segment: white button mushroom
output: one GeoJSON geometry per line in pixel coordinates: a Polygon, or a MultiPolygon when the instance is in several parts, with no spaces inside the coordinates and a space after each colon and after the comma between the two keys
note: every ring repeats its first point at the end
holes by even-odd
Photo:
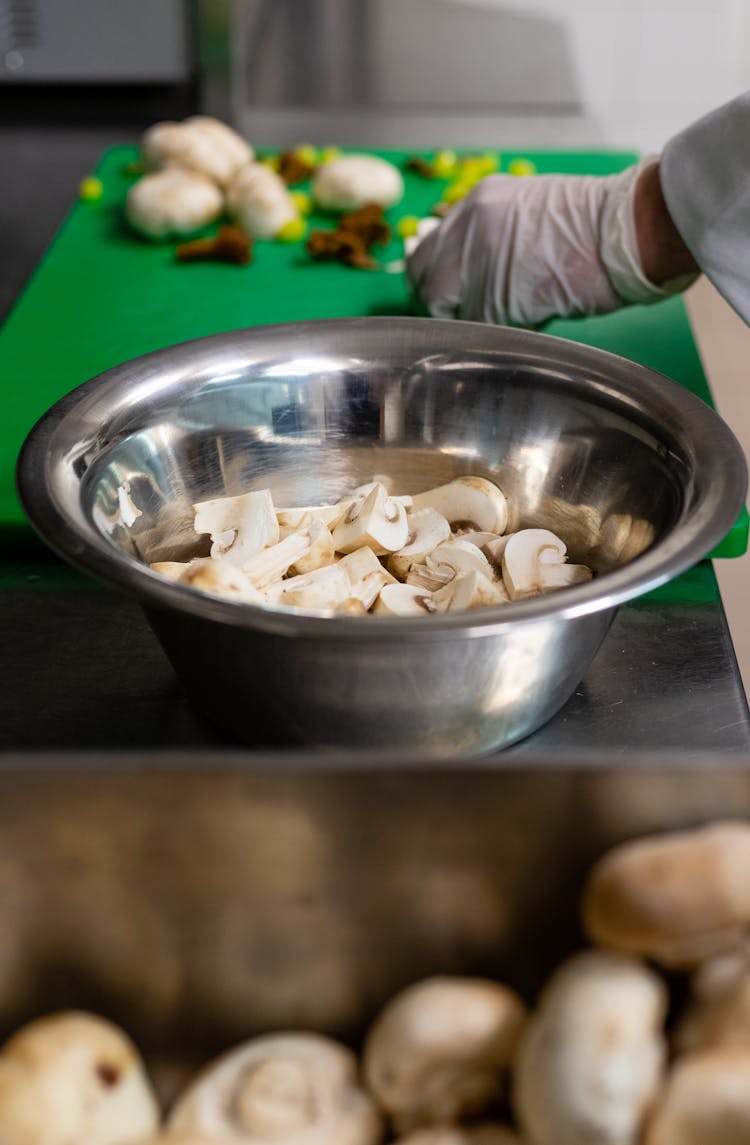
{"type": "Polygon", "coordinates": [[[241,169],[233,179],[227,191],[227,203],[229,211],[249,234],[257,238],[273,238],[285,225],[299,218],[298,209],[283,179],[268,166],[254,162],[241,169]]]}
{"type": "Polygon", "coordinates": [[[367,1036],[363,1053],[365,1081],[397,1132],[403,1133],[420,1126],[452,1122],[481,1113],[495,1104],[504,1094],[507,1070],[516,1046],[525,1016],[524,1005],[513,991],[495,982],[481,979],[439,976],[416,983],[395,996],[379,1014],[367,1036]]]}
{"type": "Polygon", "coordinates": [[[342,155],[319,167],[314,174],[311,186],[312,195],[317,204],[325,209],[347,211],[359,209],[372,202],[386,209],[398,203],[404,195],[404,185],[401,173],[393,164],[378,156],[357,154],[342,155]]]}
{"type": "Polygon", "coordinates": [[[62,1012],[31,1022],[8,1040],[0,1053],[0,1141],[5,1145],[119,1145],[155,1133],[160,1121],[158,1106],[140,1058],[130,1039],[116,1026],[96,1016],[80,1012],[62,1012]]]}
{"type": "Polygon", "coordinates": [[[584,922],[588,935],[598,944],[618,950],[647,956],[665,965],[688,968],[741,945],[750,925],[750,825],[739,822],[721,822],[697,829],[631,841],[609,851],[592,869],[583,899],[584,922]]]}
{"type": "Polygon", "coordinates": [[[141,154],[146,167],[152,170],[170,167],[185,169],[204,175],[219,185],[226,185],[236,172],[254,159],[254,152],[250,144],[229,126],[216,119],[206,116],[193,116],[182,122],[167,121],[155,124],[145,132],[141,144],[141,154]]]}
{"type": "Polygon", "coordinates": [[[197,1132],[210,1140],[222,1136],[247,1145],[266,1145],[270,1139],[280,1145],[376,1145],[382,1135],[381,1121],[372,1099],[357,1085],[357,1063],[352,1051],[330,1039],[313,1033],[293,1033],[262,1036],[234,1049],[207,1067],[176,1103],[169,1119],[170,1132],[197,1132]]]}
{"type": "Polygon", "coordinates": [[[268,603],[284,606],[316,610],[324,610],[333,609],[344,604],[352,595],[350,579],[345,569],[338,564],[332,564],[298,576],[294,576],[270,586],[265,593],[268,603]]]}
{"type": "Polygon", "coordinates": [[[377,483],[363,500],[354,502],[347,513],[332,532],[336,551],[345,554],[366,546],[377,555],[384,555],[401,549],[407,542],[409,531],[405,507],[389,496],[383,484],[377,483]]]}
{"type": "Polygon", "coordinates": [[[242,566],[248,559],[268,546],[276,544],[279,538],[279,527],[270,490],[265,489],[236,496],[217,498],[196,503],[193,507],[195,512],[194,527],[197,534],[210,534],[212,543],[210,556],[225,559],[236,566],[242,566]]]}
{"type": "Polygon", "coordinates": [[[371,548],[358,548],[340,559],[337,567],[344,569],[349,577],[351,595],[361,601],[366,609],[370,608],[378,597],[383,587],[394,583],[394,577],[383,567],[371,548]]]}
{"type": "Polygon", "coordinates": [[[205,592],[231,597],[244,602],[259,604],[264,602],[264,597],[243,571],[227,562],[214,559],[210,558],[197,558],[184,565],[182,573],[177,577],[171,577],[177,582],[205,592]]]}
{"type": "MultiPolygon", "coordinates": [[[[455,576],[461,573],[476,572],[490,581],[496,579],[493,567],[487,558],[477,546],[463,538],[443,542],[427,555],[425,562],[429,570],[440,577],[449,573],[455,576]]],[[[503,590],[502,596],[507,596],[503,590]]]]}
{"type": "Polygon", "coordinates": [[[520,1042],[514,1077],[514,1107],[523,1135],[534,1145],[636,1145],[643,1121],[660,1085],[666,1049],[662,1031],[667,1003],[666,987],[656,975],[640,963],[615,954],[587,951],[570,959],[552,976],[520,1042]]]}
{"type": "Polygon", "coordinates": [[[671,1070],[665,1087],[642,1140],[644,1145],[743,1145],[750,1140],[750,1050],[735,1048],[718,1048],[677,1059],[671,1070]]]}
{"type": "Polygon", "coordinates": [[[468,526],[477,530],[503,534],[507,528],[508,518],[507,502],[504,494],[493,482],[478,476],[459,477],[444,485],[413,495],[413,509],[433,508],[445,516],[453,526],[460,525],[468,526]]]}
{"type": "Polygon", "coordinates": [[[128,191],[125,207],[126,218],[132,227],[142,235],[155,240],[190,234],[216,220],[223,211],[223,197],[216,185],[203,175],[175,168],[171,168],[141,177],[128,191]]]}

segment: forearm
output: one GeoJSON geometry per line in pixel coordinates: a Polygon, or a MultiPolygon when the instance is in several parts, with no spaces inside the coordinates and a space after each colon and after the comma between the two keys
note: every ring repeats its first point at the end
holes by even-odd
{"type": "Polygon", "coordinates": [[[672,279],[699,271],[698,265],[682,239],[669,213],[662,190],[658,160],[643,171],[635,188],[634,211],[637,243],[644,274],[654,284],[659,285],[672,279]]]}

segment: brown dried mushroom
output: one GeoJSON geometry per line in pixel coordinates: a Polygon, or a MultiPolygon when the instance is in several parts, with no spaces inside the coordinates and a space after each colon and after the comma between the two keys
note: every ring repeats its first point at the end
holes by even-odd
{"type": "Polygon", "coordinates": [[[379,1014],[366,1037],[363,1056],[365,1081],[397,1131],[403,1133],[421,1126],[450,1123],[492,1108],[505,1095],[507,1071],[524,1022],[525,1010],[520,998],[509,988],[486,979],[438,976],[413,984],[394,997],[379,1014]]]}
{"type": "Polygon", "coordinates": [[[156,1133],[160,1119],[156,1099],[135,1046],[123,1031],[106,1020],[83,1012],[63,1012],[35,1020],[10,1037],[0,1052],[0,1142],[4,1145],[115,1145],[156,1133]]]}

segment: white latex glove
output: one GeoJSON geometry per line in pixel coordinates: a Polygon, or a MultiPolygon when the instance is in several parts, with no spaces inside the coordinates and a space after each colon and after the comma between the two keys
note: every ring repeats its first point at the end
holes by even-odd
{"type": "Polygon", "coordinates": [[[550,175],[519,177],[500,174],[484,178],[416,247],[407,260],[407,272],[417,299],[430,315],[503,324],[535,326],[550,318],[605,313],[627,303],[656,301],[685,288],[695,276],[688,276],[657,286],[647,280],[643,272],[637,246],[633,207],[635,185],[644,167],[656,161],[652,157],[611,177],[550,175]]]}

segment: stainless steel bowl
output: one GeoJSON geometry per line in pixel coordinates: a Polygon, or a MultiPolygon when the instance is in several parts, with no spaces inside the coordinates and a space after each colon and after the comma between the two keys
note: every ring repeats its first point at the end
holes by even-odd
{"type": "Polygon", "coordinates": [[[746,492],[746,469],[740,446],[717,414],[681,386],[625,359],[550,336],[468,323],[425,319],[365,318],[268,326],[199,340],[144,356],[93,379],[56,404],[30,433],[18,463],[21,501],[34,527],[54,550],[82,569],[135,594],[195,705],[223,728],[249,743],[285,742],[467,754],[503,747],[534,731],[561,707],[589,667],[619,604],[658,586],[703,558],[734,524],[746,492]],[[415,492],[461,474],[476,473],[494,478],[511,498],[513,527],[550,526],[567,540],[571,559],[593,565],[597,574],[591,583],[500,608],[421,618],[327,617],[233,603],[168,582],[147,567],[148,560],[185,558],[194,548],[193,501],[269,486],[278,505],[330,501],[377,473],[389,473],[402,491],[415,492]],[[140,514],[133,522],[120,503],[125,492],[140,514]]]}

